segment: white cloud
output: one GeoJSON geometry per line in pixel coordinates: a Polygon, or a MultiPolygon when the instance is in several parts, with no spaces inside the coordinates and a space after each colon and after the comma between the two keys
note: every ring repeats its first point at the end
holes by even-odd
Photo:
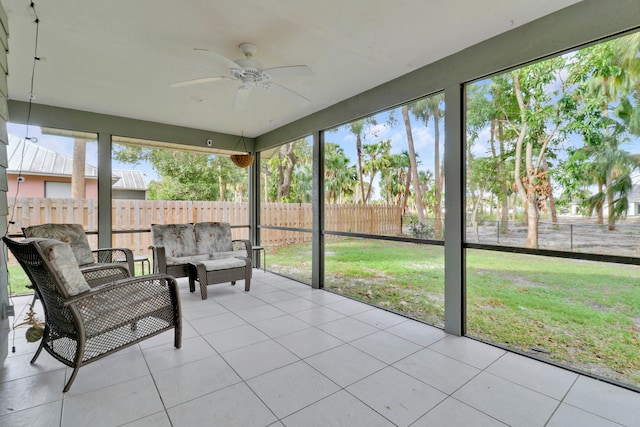
{"type": "Polygon", "coordinates": [[[417,127],[412,130],[414,145],[417,152],[433,147],[435,144],[435,137],[432,131],[425,127],[417,127]]]}
{"type": "Polygon", "coordinates": [[[481,131],[480,130],[477,140],[473,144],[471,151],[474,157],[487,157],[490,153],[490,144],[489,142],[491,137],[490,130],[488,126],[481,131]]]}

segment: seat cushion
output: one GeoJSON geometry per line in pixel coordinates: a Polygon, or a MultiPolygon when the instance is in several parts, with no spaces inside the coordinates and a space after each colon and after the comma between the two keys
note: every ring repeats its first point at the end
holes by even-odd
{"type": "Polygon", "coordinates": [[[246,263],[243,259],[237,258],[226,258],[224,259],[216,260],[202,261],[202,263],[205,267],[206,271],[211,271],[222,270],[241,267],[246,267],[246,263]]]}
{"type": "Polygon", "coordinates": [[[169,266],[180,265],[190,263],[188,262],[206,261],[210,259],[208,254],[202,254],[198,255],[189,256],[181,257],[166,257],[166,264],[169,266]]]}
{"type": "Polygon", "coordinates": [[[82,224],[42,224],[23,228],[24,235],[28,238],[40,238],[55,239],[69,244],[79,265],[93,264],[95,261],[84,230],[82,224]]]}
{"type": "Polygon", "coordinates": [[[73,253],[69,244],[55,239],[40,239],[34,242],[39,246],[50,265],[53,272],[59,280],[69,296],[76,295],[90,290],[90,288],[81,272],[77,261],[73,253]]]}
{"type": "Polygon", "coordinates": [[[216,260],[237,257],[247,257],[247,251],[245,250],[235,250],[231,251],[227,251],[215,252],[209,254],[209,259],[214,260],[216,260]]]}
{"type": "Polygon", "coordinates": [[[190,256],[199,253],[196,249],[196,242],[194,228],[194,224],[152,224],[151,229],[152,241],[154,246],[164,246],[165,252],[167,258],[171,257],[176,258],[190,256]]]}
{"type": "Polygon", "coordinates": [[[196,253],[208,253],[208,254],[233,250],[230,224],[223,222],[199,222],[194,225],[196,239],[197,249],[196,253]]]}

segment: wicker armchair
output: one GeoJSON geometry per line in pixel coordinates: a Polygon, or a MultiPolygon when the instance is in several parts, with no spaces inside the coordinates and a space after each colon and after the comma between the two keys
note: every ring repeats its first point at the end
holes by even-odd
{"type": "Polygon", "coordinates": [[[81,272],[69,244],[52,239],[29,239],[20,243],[4,236],[3,240],[28,275],[44,308],[45,326],[43,337],[31,363],[35,362],[43,348],[61,363],[74,369],[63,390],[68,392],[80,367],[165,331],[174,329],[174,347],[181,348],[181,311],[177,285],[174,277],[157,274],[131,278],[126,267],[116,264],[103,268],[110,271],[106,274],[96,266],[88,272],[81,272]],[[85,278],[89,274],[97,274],[103,277],[125,277],[124,279],[92,286],[85,278]]]}
{"type": "Polygon", "coordinates": [[[59,240],[63,242],[69,243],[79,265],[82,270],[98,267],[99,269],[106,264],[118,263],[126,265],[133,277],[134,273],[134,257],[132,251],[127,248],[102,248],[95,250],[91,249],[84,230],[82,224],[58,224],[48,223],[46,224],[36,225],[23,228],[23,232],[26,238],[46,238],[59,240]]]}

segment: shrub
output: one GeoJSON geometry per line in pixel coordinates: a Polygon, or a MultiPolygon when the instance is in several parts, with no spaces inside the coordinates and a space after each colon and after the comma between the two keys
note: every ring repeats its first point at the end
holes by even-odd
{"type": "Polygon", "coordinates": [[[424,239],[428,239],[433,238],[434,234],[434,229],[433,224],[427,224],[417,221],[412,221],[409,225],[410,232],[412,237],[417,238],[424,239]]]}

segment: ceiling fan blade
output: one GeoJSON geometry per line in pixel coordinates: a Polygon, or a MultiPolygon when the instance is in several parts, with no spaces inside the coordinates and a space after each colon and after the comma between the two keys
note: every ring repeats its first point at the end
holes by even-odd
{"type": "Polygon", "coordinates": [[[269,91],[277,94],[283,97],[288,98],[294,101],[303,107],[309,105],[311,102],[311,100],[296,92],[290,89],[271,81],[262,84],[263,88],[269,91]]]}
{"type": "Polygon", "coordinates": [[[263,72],[268,74],[272,78],[277,79],[291,77],[300,77],[309,76],[313,74],[312,70],[308,66],[304,65],[294,65],[292,66],[285,66],[269,68],[263,70],[263,72]]]}
{"type": "Polygon", "coordinates": [[[191,80],[173,83],[169,84],[170,87],[179,87],[192,85],[211,82],[225,80],[234,80],[233,78],[226,76],[216,76],[214,77],[210,77],[191,80]]]}
{"type": "Polygon", "coordinates": [[[234,111],[241,111],[245,109],[251,89],[250,87],[243,85],[237,88],[234,106],[234,111]]]}
{"type": "Polygon", "coordinates": [[[207,49],[201,48],[194,48],[195,51],[200,51],[207,52],[208,55],[212,56],[217,60],[221,62],[225,63],[226,66],[230,68],[239,68],[238,64],[226,57],[216,52],[207,49]]]}

